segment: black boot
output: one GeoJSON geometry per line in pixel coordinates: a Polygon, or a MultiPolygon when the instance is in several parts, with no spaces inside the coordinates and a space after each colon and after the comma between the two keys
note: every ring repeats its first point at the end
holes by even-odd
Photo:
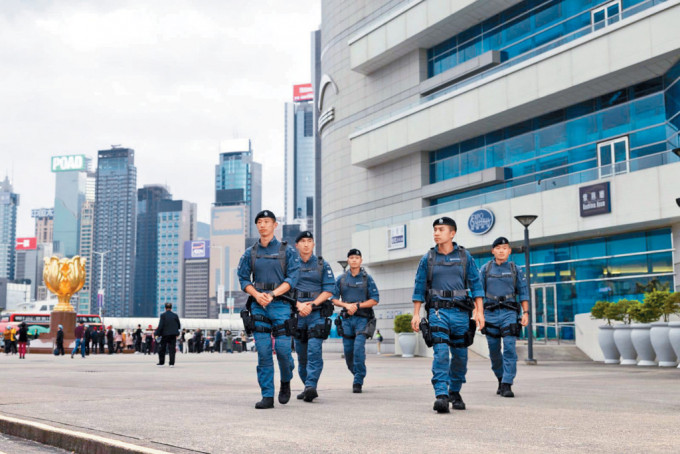
{"type": "Polygon", "coordinates": [[[256,403],[255,406],[256,409],[265,409],[274,408],[274,402],[273,397],[263,397],[262,400],[256,403]]]}
{"type": "Polygon", "coordinates": [[[467,408],[466,407],[459,392],[455,392],[451,391],[450,393],[449,391],[449,399],[452,405],[452,408],[458,410],[464,410],[467,408]]]}
{"type": "Polygon", "coordinates": [[[353,384],[353,393],[362,393],[362,385],[360,384],[355,384],[357,383],[353,384]]]}
{"type": "Polygon", "coordinates": [[[499,395],[501,394],[502,388],[502,382],[501,384],[502,378],[498,378],[498,386],[496,394],[499,395]]]}
{"type": "Polygon", "coordinates": [[[437,411],[437,413],[448,413],[450,412],[449,407],[449,401],[448,396],[444,395],[439,395],[438,397],[437,395],[433,408],[433,410],[437,411]]]}
{"type": "Polygon", "coordinates": [[[304,401],[307,402],[312,402],[318,395],[316,388],[312,387],[306,387],[304,393],[304,401]]]}
{"type": "Polygon", "coordinates": [[[281,382],[280,390],[278,396],[278,401],[282,404],[287,404],[290,399],[291,395],[290,382],[281,382]]]}
{"type": "Polygon", "coordinates": [[[306,387],[305,390],[304,390],[295,397],[299,400],[300,400],[304,399],[306,387]]]}
{"type": "Polygon", "coordinates": [[[511,384],[506,383],[502,383],[501,386],[501,390],[500,395],[503,397],[512,398],[514,397],[514,393],[511,389],[511,384]]]}

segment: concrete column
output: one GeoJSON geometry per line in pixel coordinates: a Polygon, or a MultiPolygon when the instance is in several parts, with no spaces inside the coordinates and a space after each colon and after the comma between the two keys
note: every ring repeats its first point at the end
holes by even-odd
{"type": "Polygon", "coordinates": [[[672,226],[672,244],[675,251],[673,252],[674,274],[674,279],[675,291],[678,292],[680,291],[680,223],[677,223],[672,226]]]}

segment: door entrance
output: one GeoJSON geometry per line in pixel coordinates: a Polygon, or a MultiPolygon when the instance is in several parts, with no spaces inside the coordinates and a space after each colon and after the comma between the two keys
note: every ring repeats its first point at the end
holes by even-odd
{"type": "Polygon", "coordinates": [[[557,339],[559,343],[560,335],[556,286],[555,284],[541,284],[539,285],[532,285],[532,306],[531,310],[532,324],[534,332],[534,338],[538,341],[547,342],[548,339],[557,339]]]}

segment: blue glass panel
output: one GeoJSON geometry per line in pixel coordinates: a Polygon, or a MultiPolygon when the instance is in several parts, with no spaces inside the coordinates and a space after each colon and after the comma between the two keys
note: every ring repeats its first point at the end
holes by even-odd
{"type": "Polygon", "coordinates": [[[648,232],[646,233],[647,249],[651,251],[656,250],[661,250],[670,249],[672,246],[671,237],[671,233],[669,229],[664,229],[648,232]]]}
{"type": "Polygon", "coordinates": [[[609,238],[607,242],[607,255],[616,255],[627,254],[646,251],[646,241],[644,236],[637,233],[621,235],[609,238]]]}

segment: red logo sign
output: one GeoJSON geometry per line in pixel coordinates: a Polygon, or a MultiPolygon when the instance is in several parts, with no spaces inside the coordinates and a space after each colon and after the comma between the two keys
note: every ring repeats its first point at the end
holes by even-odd
{"type": "Polygon", "coordinates": [[[16,238],[16,250],[35,250],[37,247],[37,237],[27,237],[25,238],[16,238]]]}
{"type": "Polygon", "coordinates": [[[314,96],[312,84],[308,83],[309,84],[293,85],[293,101],[295,102],[313,100],[314,96]]]}

